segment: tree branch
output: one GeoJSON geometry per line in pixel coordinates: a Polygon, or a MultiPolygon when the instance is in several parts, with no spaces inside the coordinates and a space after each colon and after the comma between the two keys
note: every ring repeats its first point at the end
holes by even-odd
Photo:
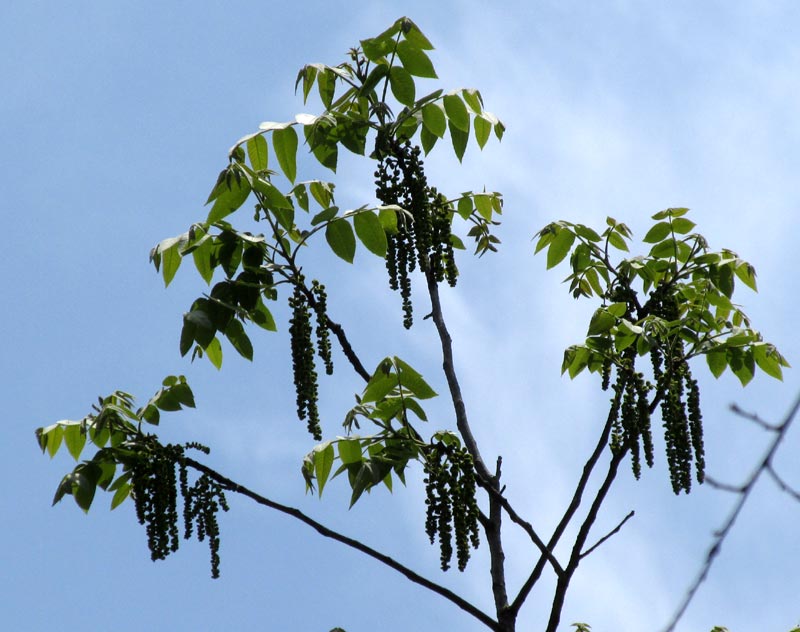
{"type": "Polygon", "coordinates": [[[359,376],[368,382],[371,376],[369,372],[364,367],[357,355],[355,353],[350,343],[345,334],[343,327],[326,316],[326,323],[328,328],[336,337],[339,342],[343,352],[359,376]]]}
{"type": "Polygon", "coordinates": [[[341,534],[323,525],[303,513],[298,509],[280,504],[265,497],[229,479],[207,466],[187,456],[184,462],[196,470],[205,474],[229,491],[248,497],[261,505],[268,507],[290,516],[306,524],[316,530],[320,535],[335,540],[361,552],[400,573],[410,581],[423,587],[445,598],[480,621],[492,630],[498,630],[498,624],[489,616],[472,604],[448,589],[428,579],[421,576],[392,558],[354,539],[341,534]]]}
{"type": "Polygon", "coordinates": [[[749,420],[764,429],[773,432],[778,432],[781,426],[779,425],[771,424],[761,419],[757,414],[745,411],[736,404],[735,403],[730,405],[730,410],[739,416],[749,420]]]}
{"type": "Polygon", "coordinates": [[[567,590],[572,577],[580,562],[581,552],[599,511],[612,484],[615,479],[619,465],[627,454],[629,449],[625,448],[613,454],[609,464],[608,472],[594,499],[588,513],[581,526],[575,540],[569,562],[562,577],[558,580],[551,610],[551,615],[546,632],[556,632],[562,611],[567,590]]]}
{"type": "Polygon", "coordinates": [[[505,556],[502,548],[501,525],[502,515],[499,489],[500,469],[501,462],[498,458],[496,473],[492,475],[487,468],[482,458],[476,441],[472,433],[458,379],[455,370],[451,337],[447,328],[442,311],[437,281],[426,262],[426,270],[425,275],[431,303],[431,315],[441,342],[443,361],[443,367],[455,412],[457,428],[463,439],[465,446],[472,457],[479,484],[489,493],[489,520],[483,524],[490,555],[490,567],[493,593],[498,620],[499,630],[513,630],[516,611],[509,609],[504,567],[505,556]]]}
{"type": "Polygon", "coordinates": [[[428,270],[425,275],[432,308],[431,315],[441,342],[443,361],[443,368],[450,392],[456,418],[456,425],[473,460],[479,479],[487,483],[495,482],[495,477],[490,473],[482,458],[467,417],[466,409],[459,383],[454,366],[452,340],[444,320],[438,288],[438,284],[432,273],[428,270]]]}
{"type": "MultiPolygon", "coordinates": [[[[570,503],[546,546],[548,552],[553,551],[582,501],[582,497],[590,477],[608,442],[614,420],[609,417],[594,449],[584,465],[582,473],[570,503]]],[[[547,558],[543,553],[534,568],[520,590],[511,607],[518,612],[543,571],[547,558]]]]}
{"type": "Polygon", "coordinates": [[[792,487],[785,482],[777,473],[771,463],[770,464],[767,469],[768,472],[780,489],[791,496],[800,503],[800,492],[797,491],[792,487]]]}
{"type": "Polygon", "coordinates": [[[635,511],[631,510],[615,528],[603,537],[596,543],[586,551],[580,554],[579,558],[582,559],[589,555],[612,536],[619,532],[623,525],[631,518],[635,515],[635,511]]]}
{"type": "MultiPolygon", "coordinates": [[[[775,437],[762,458],[759,464],[739,492],[740,496],[722,528],[718,530],[708,551],[703,565],[697,576],[664,632],[672,632],[684,614],[698,590],[707,577],[714,560],[720,552],[723,543],[735,523],[751,492],[763,472],[771,470],[771,462],[778,448],[800,408],[800,395],[781,423],[776,426],[762,422],[755,422],[768,430],[772,430],[776,433],[775,437]]],[[[747,413],[742,413],[738,407],[731,407],[738,414],[754,421],[756,416],[747,413]]]]}

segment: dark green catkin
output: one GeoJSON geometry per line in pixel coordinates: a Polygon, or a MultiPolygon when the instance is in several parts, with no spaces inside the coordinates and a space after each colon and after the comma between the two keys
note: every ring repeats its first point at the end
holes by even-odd
{"type": "Polygon", "coordinates": [[[310,310],[302,286],[303,281],[302,276],[295,285],[293,293],[288,302],[292,313],[289,330],[291,343],[293,374],[296,393],[297,412],[299,419],[307,421],[307,427],[309,432],[318,442],[322,437],[317,404],[318,392],[317,372],[315,367],[310,310]]]}
{"type": "Polygon", "coordinates": [[[421,149],[408,143],[401,144],[382,138],[380,142],[381,148],[378,167],[375,173],[376,195],[383,205],[398,205],[407,212],[397,212],[397,232],[388,236],[388,246],[386,260],[390,288],[400,291],[403,303],[404,326],[409,329],[413,323],[410,274],[418,265],[425,274],[430,273],[437,282],[447,280],[450,285],[455,285],[458,274],[451,239],[451,222],[452,212],[445,200],[434,188],[428,186],[421,157],[421,149]]]}
{"type": "Polygon", "coordinates": [[[475,496],[475,483],[474,470],[471,457],[466,452],[440,442],[429,447],[426,453],[425,471],[426,499],[426,515],[425,530],[432,544],[439,538],[441,568],[445,571],[449,569],[453,553],[453,540],[455,539],[457,563],[460,571],[465,569],[470,557],[470,547],[477,548],[479,543],[478,517],[479,513],[475,496]]]}
{"type": "Polygon", "coordinates": [[[212,578],[218,578],[220,562],[219,550],[220,546],[220,534],[217,514],[221,508],[225,512],[229,509],[223,488],[206,474],[202,474],[184,494],[184,538],[189,539],[195,531],[199,542],[208,539],[210,554],[212,578]]]}
{"type": "Polygon", "coordinates": [[[332,359],[331,346],[327,324],[327,296],[324,285],[313,279],[312,284],[312,291],[315,301],[314,309],[316,317],[316,324],[317,352],[324,364],[327,376],[333,374],[333,363],[332,359]]]}
{"type": "Polygon", "coordinates": [[[137,519],[145,528],[152,561],[165,559],[171,552],[177,551],[179,544],[177,501],[177,483],[175,469],[176,462],[182,457],[182,448],[174,446],[166,446],[158,451],[139,458],[131,467],[131,483],[137,519]]]}

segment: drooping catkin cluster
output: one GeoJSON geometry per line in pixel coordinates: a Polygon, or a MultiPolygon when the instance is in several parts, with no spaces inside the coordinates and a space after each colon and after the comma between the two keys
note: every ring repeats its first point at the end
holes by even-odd
{"type": "Polygon", "coordinates": [[[409,329],[413,323],[410,274],[418,266],[426,275],[429,271],[438,283],[447,280],[452,287],[456,284],[458,272],[456,267],[451,239],[451,221],[452,212],[443,196],[439,195],[435,188],[429,186],[424,171],[420,148],[407,141],[403,144],[385,141],[375,175],[376,197],[385,205],[398,205],[408,213],[397,212],[397,232],[388,236],[386,263],[391,289],[400,291],[403,303],[404,326],[409,329]]]}
{"type": "MultiPolygon", "coordinates": [[[[663,394],[661,408],[669,470],[673,490],[677,495],[682,490],[688,493],[691,489],[692,463],[694,459],[697,481],[703,483],[705,468],[702,418],[698,383],[694,380],[684,353],[683,341],[675,334],[666,339],[660,349],[654,346],[651,355],[656,386],[663,394]]],[[[679,320],[678,300],[671,294],[666,286],[662,284],[653,291],[648,305],[650,312],[669,322],[679,320]]]]}
{"type": "Polygon", "coordinates": [[[329,332],[327,325],[327,297],[325,286],[315,279],[312,282],[312,292],[315,298],[315,302],[314,309],[316,317],[316,327],[315,331],[317,340],[317,353],[324,363],[326,374],[330,376],[333,372],[333,365],[329,332]]]}
{"type": "Polygon", "coordinates": [[[427,448],[425,465],[426,503],[427,507],[425,528],[432,545],[438,535],[440,547],[440,556],[441,568],[445,571],[449,569],[453,551],[453,539],[455,539],[457,562],[460,572],[465,569],[470,557],[470,547],[477,548],[479,544],[478,517],[479,513],[475,493],[475,478],[472,458],[467,452],[438,441],[427,448]]]}
{"type": "Polygon", "coordinates": [[[217,516],[219,509],[225,511],[229,509],[223,488],[206,474],[202,474],[193,485],[189,487],[185,467],[181,467],[181,477],[180,482],[184,505],[183,513],[184,523],[184,538],[189,539],[195,531],[200,542],[208,538],[210,554],[212,578],[218,578],[220,561],[219,551],[220,545],[220,534],[217,516]]]}
{"type": "Polygon", "coordinates": [[[302,420],[307,420],[307,429],[318,442],[322,437],[317,404],[318,398],[318,384],[314,356],[314,344],[312,340],[312,329],[310,311],[307,299],[303,290],[303,279],[301,276],[295,284],[293,293],[288,302],[292,313],[289,332],[290,334],[294,382],[296,393],[297,415],[302,420]]]}
{"type": "Polygon", "coordinates": [[[138,522],[146,528],[147,541],[152,561],[165,559],[169,554],[178,550],[179,546],[178,517],[177,506],[176,463],[182,459],[183,449],[179,446],[165,446],[157,451],[149,454],[147,458],[141,457],[134,462],[131,468],[131,486],[138,522]]]}
{"type": "MultiPolygon", "coordinates": [[[[654,461],[648,394],[650,389],[644,379],[643,374],[634,370],[634,361],[635,351],[630,347],[624,355],[622,365],[617,367],[616,380],[612,387],[614,393],[609,414],[612,423],[611,444],[612,450],[617,451],[626,447],[630,449],[633,475],[638,479],[641,474],[641,461],[640,450],[644,450],[645,461],[650,468],[654,461]]],[[[610,367],[604,374],[604,385],[610,381],[610,367]]]]}
{"type": "MultiPolygon", "coordinates": [[[[136,459],[130,467],[132,492],[138,521],[146,527],[147,538],[152,560],[162,560],[179,548],[177,499],[179,491],[183,499],[184,539],[190,539],[195,528],[200,542],[208,536],[211,555],[211,571],[213,579],[219,577],[219,549],[220,543],[218,522],[216,516],[220,508],[227,512],[228,507],[222,487],[204,473],[190,486],[184,455],[184,446],[167,445],[159,447],[136,459]],[[176,466],[179,473],[176,478],[176,466]]],[[[209,448],[196,443],[188,443],[185,447],[197,449],[207,453],[209,448]]]]}

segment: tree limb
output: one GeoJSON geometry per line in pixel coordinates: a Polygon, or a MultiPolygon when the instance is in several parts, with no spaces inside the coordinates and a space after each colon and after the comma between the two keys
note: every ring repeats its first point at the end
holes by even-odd
{"type": "Polygon", "coordinates": [[[768,472],[780,489],[791,496],[800,503],[800,492],[797,491],[792,487],[785,482],[777,473],[774,468],[771,462],[767,469],[768,472]]]}
{"type": "Polygon", "coordinates": [[[424,587],[448,600],[483,623],[492,630],[498,630],[498,623],[489,616],[472,604],[448,589],[420,575],[388,556],[354,539],[339,533],[325,526],[306,515],[298,509],[277,503],[231,480],[205,465],[189,457],[185,457],[185,464],[208,476],[226,489],[249,498],[260,504],[290,516],[306,524],[316,530],[320,535],[335,540],[361,552],[400,573],[410,581],[424,587]]]}
{"type": "MultiPolygon", "coordinates": [[[[758,424],[768,430],[774,430],[776,435],[758,465],[740,491],[740,497],[728,517],[722,528],[716,532],[701,569],[664,632],[672,632],[684,614],[698,590],[707,577],[714,560],[718,555],[724,541],[735,523],[751,492],[763,472],[771,470],[771,461],[788,430],[800,407],[800,395],[781,423],[776,426],[762,422],[758,424]]],[[[736,407],[732,407],[733,411],[754,421],[754,415],[742,412],[736,407]]]]}
{"type": "MultiPolygon", "coordinates": [[[[590,477],[608,442],[614,420],[609,417],[594,449],[584,465],[582,473],[570,503],[546,546],[546,551],[553,551],[564,532],[581,503],[583,494],[590,477]]],[[[533,587],[540,577],[547,560],[546,556],[542,554],[534,568],[522,586],[511,607],[518,611],[526,599],[533,587]]]]}
{"type": "Polygon", "coordinates": [[[612,536],[619,532],[623,525],[631,518],[635,515],[635,511],[631,510],[615,528],[603,537],[596,543],[584,552],[579,555],[581,560],[589,555],[612,536]]]}
{"type": "Polygon", "coordinates": [[[562,611],[567,590],[572,577],[580,562],[582,549],[608,492],[615,479],[620,464],[627,454],[628,449],[624,448],[613,454],[606,476],[598,491],[586,517],[582,523],[574,543],[570,560],[563,575],[558,580],[551,610],[551,615],[545,632],[556,632],[562,611]]]}

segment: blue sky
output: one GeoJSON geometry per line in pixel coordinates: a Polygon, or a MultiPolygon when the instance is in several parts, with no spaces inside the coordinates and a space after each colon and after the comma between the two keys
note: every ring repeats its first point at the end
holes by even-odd
{"type": "MultiPolygon", "coordinates": [[[[584,335],[591,305],[576,303],[533,250],[530,237],[545,224],[560,218],[600,227],[610,214],[644,235],[650,215],[669,206],[685,206],[713,247],[735,249],[758,269],[760,292],[737,295],[757,327],[796,365],[800,348],[794,325],[799,289],[795,267],[799,191],[800,7],[790,2],[509,2],[374,3],[315,2],[277,6],[243,1],[200,6],[196,3],[23,2],[0,7],[6,33],[0,45],[0,134],[7,256],[4,286],[6,435],[0,454],[5,475],[0,590],[7,629],[239,630],[479,630],[471,618],[375,564],[285,518],[236,499],[222,520],[222,579],[210,580],[205,544],[185,543],[177,555],[153,565],[131,505],[109,512],[102,496],[87,517],[70,502],[49,507],[57,482],[71,464],[66,454],[51,462],[37,452],[34,427],[84,415],[97,396],[118,388],[149,398],[165,374],[184,373],[196,391],[198,410],[165,416],[161,429],[168,440],[201,440],[214,448],[208,462],[227,475],[391,553],[489,609],[487,558],[478,553],[465,575],[438,573],[438,550],[427,545],[419,487],[374,494],[347,512],[344,492],[332,485],[324,500],[304,496],[298,464],[311,445],[294,412],[285,335],[255,333],[256,359],[251,365],[229,353],[222,371],[178,357],[181,312],[204,290],[201,281],[185,269],[167,291],[146,260],[153,243],[183,231],[196,219],[233,142],[265,120],[290,120],[296,112],[316,110],[292,94],[296,71],[306,62],[338,63],[358,39],[377,34],[402,14],[411,16],[438,48],[433,56],[443,87],[475,86],[508,128],[503,143],[469,148],[462,167],[438,146],[427,162],[430,179],[447,192],[486,188],[506,195],[501,253],[478,260],[462,257],[463,281],[444,297],[468,404],[485,455],[503,454],[509,496],[543,533],[553,527],[601,421],[606,398],[589,375],[570,381],[559,376],[561,352],[584,335]]],[[[636,484],[623,475],[598,524],[598,534],[635,508],[637,517],[581,567],[561,620],[588,621],[594,632],[659,629],[675,609],[734,498],[704,487],[677,499],[670,491],[662,460],[636,484]]],[[[787,630],[800,622],[797,525],[800,505],[762,483],[678,630],[692,632],[726,624],[733,632],[787,630]]],[[[424,321],[409,334],[401,330],[398,298],[385,292],[382,264],[362,253],[354,269],[324,253],[308,262],[332,289],[331,306],[371,365],[390,353],[403,356],[444,393],[433,333],[424,321]]],[[[760,375],[745,391],[731,375],[702,379],[709,474],[734,483],[750,471],[768,438],[726,410],[732,401],[777,421],[800,389],[797,372],[788,371],[783,384],[760,375]]],[[[336,178],[339,204],[352,207],[373,201],[368,166],[346,160],[336,178]]],[[[359,384],[345,373],[322,385],[323,408],[333,435],[359,384]]],[[[506,550],[512,581],[521,581],[534,555],[523,537],[510,531],[506,550]]],[[[784,477],[800,486],[796,427],[777,460],[784,477]]],[[[550,587],[544,584],[524,612],[521,629],[540,629],[550,587]]],[[[448,407],[444,401],[430,409],[448,425],[448,407]]],[[[324,175],[306,160],[302,178],[324,175]]]]}

